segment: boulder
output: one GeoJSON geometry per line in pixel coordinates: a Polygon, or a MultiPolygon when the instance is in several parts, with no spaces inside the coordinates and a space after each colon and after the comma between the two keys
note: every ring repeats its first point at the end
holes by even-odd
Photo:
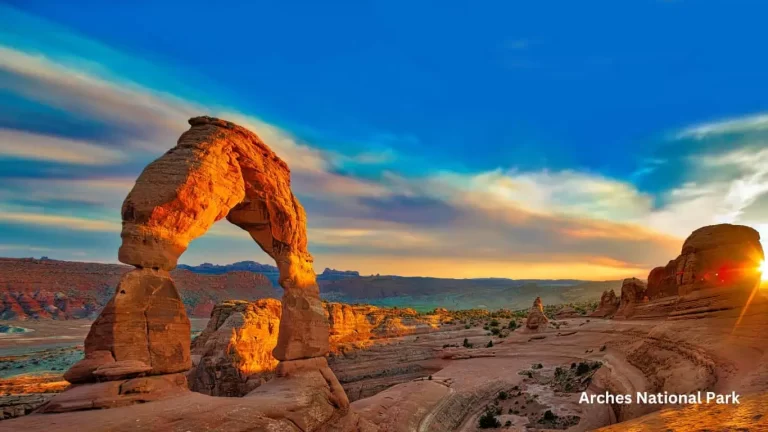
{"type": "Polygon", "coordinates": [[[603,292],[598,308],[593,312],[589,315],[593,317],[610,318],[615,314],[619,306],[620,300],[615,293],[613,289],[603,292]]]}
{"type": "Polygon", "coordinates": [[[526,329],[535,331],[539,330],[543,330],[547,328],[549,321],[543,311],[543,307],[542,302],[540,297],[537,297],[529,311],[526,322],[526,329]]]}
{"type": "Polygon", "coordinates": [[[262,299],[254,302],[236,301],[228,301],[215,306],[205,330],[193,341],[191,351],[193,356],[200,357],[188,375],[191,390],[215,396],[242,396],[260,385],[263,379],[269,379],[278,362],[271,353],[277,343],[282,307],[280,301],[273,299],[262,299]]]}
{"type": "Polygon", "coordinates": [[[99,367],[116,362],[110,351],[101,351],[97,350],[86,353],[85,358],[74,364],[63,376],[65,380],[73,384],[89,382],[94,380],[92,373],[99,367]]]}
{"type": "Polygon", "coordinates": [[[621,318],[626,319],[632,317],[636,305],[643,302],[647,285],[644,281],[636,278],[628,278],[623,281],[622,286],[620,304],[613,318],[621,318]]]}

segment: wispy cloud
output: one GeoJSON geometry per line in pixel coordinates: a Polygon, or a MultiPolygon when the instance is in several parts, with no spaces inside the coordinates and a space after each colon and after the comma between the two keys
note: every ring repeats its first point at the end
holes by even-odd
{"type": "Polygon", "coordinates": [[[0,210],[0,222],[13,224],[36,225],[55,228],[82,231],[111,232],[120,232],[122,226],[119,222],[104,220],[99,220],[81,217],[43,214],[39,213],[13,212],[0,210]]]}
{"type": "Polygon", "coordinates": [[[700,124],[685,128],[675,135],[679,139],[689,138],[702,139],[711,136],[723,134],[750,132],[768,130],[768,114],[757,114],[753,115],[745,116],[729,119],[721,120],[700,124]]]}
{"type": "Polygon", "coordinates": [[[16,130],[0,128],[0,157],[19,159],[49,161],[79,165],[108,165],[115,164],[129,159],[125,153],[89,142],[39,134],[16,130]]]}

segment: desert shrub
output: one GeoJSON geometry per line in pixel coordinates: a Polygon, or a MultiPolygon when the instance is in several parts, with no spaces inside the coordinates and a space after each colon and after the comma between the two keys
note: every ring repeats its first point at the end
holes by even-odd
{"type": "Polygon", "coordinates": [[[473,346],[473,344],[469,343],[468,339],[466,337],[463,342],[463,347],[468,348],[472,348],[473,346]]]}
{"type": "Polygon", "coordinates": [[[495,412],[496,410],[486,406],[486,409],[482,416],[478,420],[478,424],[479,428],[484,429],[498,428],[501,427],[501,423],[495,416],[495,412]]]}
{"type": "Polygon", "coordinates": [[[546,421],[553,421],[556,419],[556,415],[550,410],[546,410],[544,414],[543,419],[546,421]]]}
{"type": "Polygon", "coordinates": [[[490,321],[490,326],[494,327],[498,327],[499,325],[499,321],[495,319],[494,319],[490,321]]]}
{"type": "Polygon", "coordinates": [[[518,327],[517,322],[516,320],[511,320],[508,325],[508,328],[512,330],[514,330],[518,327]]]}
{"type": "Polygon", "coordinates": [[[511,420],[507,420],[504,425],[506,427],[511,427],[512,424],[511,420]]]}
{"type": "Polygon", "coordinates": [[[580,362],[577,367],[576,370],[576,374],[579,375],[583,375],[591,370],[590,366],[588,363],[584,362],[580,362]]]}
{"type": "Polygon", "coordinates": [[[542,369],[543,367],[544,366],[540,363],[536,363],[538,364],[533,364],[531,368],[534,369],[542,369]]]}
{"type": "Polygon", "coordinates": [[[471,328],[470,324],[465,324],[464,328],[466,329],[470,329],[471,328]]]}
{"type": "Polygon", "coordinates": [[[495,335],[499,335],[500,333],[500,329],[497,327],[491,329],[491,334],[495,335]]]}
{"type": "Polygon", "coordinates": [[[509,395],[508,394],[506,391],[500,391],[497,397],[500,400],[504,400],[508,399],[509,395]]]}
{"type": "Polygon", "coordinates": [[[488,344],[485,346],[488,348],[493,347],[493,343],[492,340],[489,340],[488,344]]]}

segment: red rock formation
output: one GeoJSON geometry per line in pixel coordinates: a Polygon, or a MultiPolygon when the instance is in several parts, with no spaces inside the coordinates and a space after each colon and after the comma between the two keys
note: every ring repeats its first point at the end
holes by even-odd
{"type": "MultiPolygon", "coordinates": [[[[192,355],[194,366],[187,376],[191,390],[216,396],[243,396],[273,377],[278,361],[272,356],[272,349],[276,346],[282,309],[279,300],[266,299],[253,302],[229,301],[216,305],[206,328],[192,343],[192,355]]],[[[386,338],[431,331],[450,319],[450,313],[445,310],[436,310],[433,314],[420,315],[414,310],[406,308],[383,308],[366,305],[352,305],[337,303],[323,303],[330,325],[330,348],[334,354],[370,346],[376,338],[386,338]]]]}
{"type": "Polygon", "coordinates": [[[616,312],[619,306],[620,300],[616,295],[613,289],[604,291],[601,297],[600,303],[598,307],[594,312],[589,315],[592,317],[598,317],[609,318],[613,316],[616,312]]]}
{"type": "Polygon", "coordinates": [[[274,258],[280,272],[280,283],[284,290],[281,336],[274,354],[280,361],[324,356],[328,351],[328,326],[320,300],[311,255],[307,252],[306,217],[303,208],[290,190],[290,172],[286,164],[273,153],[254,133],[228,122],[207,117],[190,119],[192,128],[181,136],[177,145],[145,168],[123,204],[123,241],[118,256],[122,262],[145,268],[172,269],[190,241],[202,235],[218,220],[224,218],[248,232],[267,254],[274,258]]]}
{"type": "Polygon", "coordinates": [[[760,275],[756,270],[764,258],[759,233],[750,227],[737,225],[721,224],[697,229],[684,242],[680,256],[669,262],[666,266],[653,269],[648,277],[648,295],[650,300],[676,295],[685,295],[696,291],[722,287],[731,290],[751,291],[759,282],[760,275]]]}
{"type": "Polygon", "coordinates": [[[529,311],[526,322],[526,328],[533,331],[546,329],[549,322],[548,318],[546,316],[543,312],[543,307],[542,302],[540,297],[537,297],[529,311]]]}
{"type": "Polygon", "coordinates": [[[613,318],[629,318],[633,315],[636,304],[642,303],[648,285],[642,280],[635,278],[624,279],[622,286],[621,297],[619,306],[613,318]]]}
{"type": "Polygon", "coordinates": [[[760,276],[757,270],[764,257],[759,234],[754,229],[744,226],[724,224],[700,228],[692,233],[684,243],[681,254],[677,260],[677,279],[680,295],[717,286],[727,286],[731,289],[752,290],[759,281],[760,276]]]}
{"type": "Polygon", "coordinates": [[[565,306],[559,310],[554,316],[558,319],[575,318],[580,316],[576,309],[570,306],[565,306]]]}
{"type": "MultiPolygon", "coordinates": [[[[85,343],[86,355],[102,350],[111,352],[116,363],[103,364],[90,373],[95,379],[122,380],[76,386],[53,399],[44,408],[45,412],[90,408],[104,408],[151,400],[173,394],[184,378],[158,381],[190,368],[190,326],[183,305],[169,274],[190,241],[202,235],[217,221],[224,217],[247,232],[276,263],[280,273],[279,283],[284,289],[280,323],[273,355],[280,363],[277,369],[279,378],[247,395],[271,413],[275,409],[305,431],[315,430],[346,415],[349,405],[346,394],[323,357],[329,352],[329,327],[320,298],[311,256],[307,251],[306,218],[303,208],[290,191],[290,169],[255,134],[232,123],[207,117],[190,119],[191,129],[181,136],[177,145],[145,168],[122,205],[122,243],[118,255],[120,261],[138,268],[123,275],[113,297],[93,325],[85,343]],[[316,402],[296,412],[296,403],[309,397],[316,402]],[[143,373],[164,377],[132,378],[143,373]],[[144,380],[134,389],[128,384],[137,379],[144,380]]],[[[235,335],[234,355],[249,355],[254,333],[247,327],[235,335]]],[[[246,358],[242,364],[249,365],[259,360],[246,358]]],[[[257,337],[265,330],[255,325],[257,337]]],[[[81,363],[72,368],[85,368],[81,363]]]]}
{"type": "Polygon", "coordinates": [[[253,302],[239,301],[225,302],[216,306],[213,311],[207,327],[193,342],[191,349],[194,365],[188,376],[191,390],[215,396],[241,396],[255,389],[278,366],[278,362],[271,353],[277,344],[282,307],[280,301],[272,299],[264,299],[253,302]]]}
{"type": "Polygon", "coordinates": [[[678,294],[678,289],[676,279],[676,274],[677,264],[676,260],[672,260],[665,267],[657,267],[652,270],[648,276],[648,285],[646,293],[650,300],[676,295],[678,294]]]}

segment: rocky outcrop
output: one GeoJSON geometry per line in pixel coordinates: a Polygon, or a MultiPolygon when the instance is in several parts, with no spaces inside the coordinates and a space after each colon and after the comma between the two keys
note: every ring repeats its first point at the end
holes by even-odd
{"type": "Polygon", "coordinates": [[[264,299],[253,302],[234,301],[225,302],[215,307],[205,330],[193,341],[191,350],[194,366],[187,375],[191,390],[215,396],[241,396],[248,393],[270,378],[278,363],[271,353],[277,343],[282,307],[278,300],[264,299]]]}
{"type": "Polygon", "coordinates": [[[657,267],[652,270],[648,276],[648,284],[646,293],[650,300],[677,295],[678,294],[677,277],[676,279],[677,264],[677,260],[673,260],[663,267],[657,267]]]}
{"type": "Polygon", "coordinates": [[[720,286],[727,286],[731,289],[753,290],[759,281],[760,276],[757,270],[764,257],[759,234],[754,229],[744,226],[724,224],[700,228],[692,233],[683,245],[681,255],[677,260],[677,274],[678,294],[683,295],[695,291],[720,286]]]}
{"type": "MultiPolygon", "coordinates": [[[[253,302],[229,301],[216,305],[206,328],[192,343],[192,357],[194,365],[187,376],[191,390],[215,396],[243,396],[274,377],[278,362],[271,353],[277,342],[282,309],[279,300],[265,299],[253,302]]],[[[335,354],[348,354],[353,350],[364,348],[373,344],[375,339],[395,337],[432,331],[452,319],[448,310],[438,309],[432,313],[420,315],[415,310],[406,308],[382,308],[365,305],[352,305],[336,303],[323,303],[330,329],[329,336],[331,352],[335,354]]]]}
{"type": "Polygon", "coordinates": [[[577,310],[574,308],[570,306],[567,305],[563,307],[554,315],[558,319],[575,318],[580,316],[577,310]]]}
{"type": "Polygon", "coordinates": [[[537,297],[534,302],[528,313],[526,323],[526,327],[528,330],[537,331],[546,329],[548,325],[549,321],[543,311],[543,307],[542,302],[540,297],[537,297]]]}
{"type": "Polygon", "coordinates": [[[697,291],[721,287],[733,291],[751,291],[759,283],[760,275],[757,270],[765,255],[761,245],[759,233],[750,227],[738,225],[720,224],[697,229],[684,242],[680,256],[670,262],[664,267],[658,267],[652,270],[648,277],[648,296],[650,300],[677,295],[684,295],[697,291]]]}
{"type": "Polygon", "coordinates": [[[646,296],[647,284],[642,280],[635,278],[628,278],[623,281],[621,292],[620,304],[613,318],[624,319],[632,317],[637,304],[642,304],[646,296]]]}
{"type": "MultiPolygon", "coordinates": [[[[48,259],[22,259],[0,258],[0,320],[48,319],[94,319],[110,300],[121,277],[133,268],[122,265],[60,261],[48,259]]],[[[233,271],[220,274],[199,274],[191,271],[177,269],[169,272],[180,292],[188,316],[205,318],[209,317],[214,305],[224,300],[234,298],[249,300],[271,297],[278,298],[278,294],[266,276],[248,271],[233,271]]]]}
{"type": "Polygon", "coordinates": [[[612,289],[604,291],[601,297],[600,302],[597,309],[589,315],[593,317],[611,318],[616,312],[619,306],[620,300],[612,289]]]}

